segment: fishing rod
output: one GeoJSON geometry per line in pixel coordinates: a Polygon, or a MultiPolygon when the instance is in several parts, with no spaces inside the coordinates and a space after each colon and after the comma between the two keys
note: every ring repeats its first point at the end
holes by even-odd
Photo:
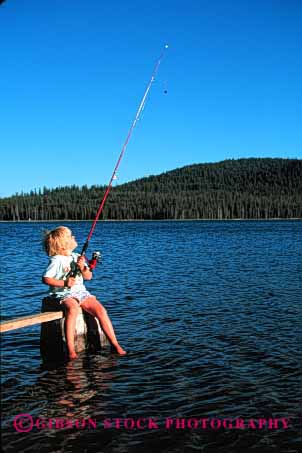
{"type": "MultiPolygon", "coordinates": [[[[160,65],[163,58],[166,50],[168,49],[168,45],[166,44],[163,49],[156,63],[154,68],[149,82],[146,88],[138,108],[123,145],[118,159],[107,187],[102,200],[100,204],[95,218],[93,222],[86,240],[84,244],[81,252],[81,256],[84,256],[86,252],[91,238],[95,228],[98,220],[102,212],[107,198],[110,192],[112,185],[114,179],[116,179],[116,174],[123,156],[127,147],[129,141],[136,125],[145,106],[148,94],[154,81],[160,65]]],[[[100,258],[100,252],[94,252],[92,259],[89,262],[90,269],[94,269],[97,263],[100,258]]]]}

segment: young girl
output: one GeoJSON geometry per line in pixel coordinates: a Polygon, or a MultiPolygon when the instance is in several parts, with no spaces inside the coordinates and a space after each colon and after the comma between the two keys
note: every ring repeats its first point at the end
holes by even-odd
{"type": "Polygon", "coordinates": [[[42,282],[50,286],[50,295],[54,296],[59,299],[66,309],[66,339],[69,358],[73,359],[77,358],[74,342],[75,325],[78,312],[78,306],[98,319],[104,332],[113,346],[114,346],[118,354],[125,355],[126,351],[122,349],[117,340],[110,320],[104,307],[98,302],[96,298],[87,291],[83,283],[83,279],[89,281],[92,277],[92,273],[87,265],[84,257],[73,251],[78,245],[70,230],[66,227],[60,226],[51,231],[46,233],[43,243],[46,252],[50,259],[49,264],[42,278],[42,282]],[[82,275],[74,277],[68,276],[72,265],[76,263],[82,275]]]}

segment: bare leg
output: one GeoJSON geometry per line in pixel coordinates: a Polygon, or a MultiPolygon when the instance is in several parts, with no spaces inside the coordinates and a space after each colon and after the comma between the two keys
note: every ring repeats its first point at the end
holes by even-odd
{"type": "Polygon", "coordinates": [[[66,308],[65,330],[66,336],[66,340],[69,358],[72,360],[78,357],[75,350],[74,338],[75,330],[76,319],[79,312],[79,305],[75,299],[69,298],[64,301],[63,303],[66,308]]]}
{"type": "Polygon", "coordinates": [[[97,301],[95,297],[87,297],[81,304],[81,308],[89,313],[98,319],[105,334],[111,343],[115,348],[119,355],[125,355],[126,351],[120,346],[117,340],[112,324],[105,308],[97,301]]]}

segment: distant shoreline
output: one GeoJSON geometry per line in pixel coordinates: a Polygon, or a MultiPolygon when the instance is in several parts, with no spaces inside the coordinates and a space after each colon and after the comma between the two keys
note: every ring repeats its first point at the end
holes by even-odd
{"type": "MultiPolygon", "coordinates": [[[[247,221],[251,222],[260,221],[301,221],[302,218],[278,218],[256,219],[251,219],[237,218],[235,219],[159,219],[155,220],[145,219],[112,219],[98,220],[99,223],[104,223],[130,222],[152,222],[156,223],[163,222],[202,222],[206,221],[221,222],[247,221]]],[[[95,219],[87,220],[57,219],[59,220],[21,220],[17,221],[9,220],[8,221],[0,220],[0,223],[59,223],[63,224],[64,222],[73,223],[87,222],[90,223],[95,219]]]]}
{"type": "Polygon", "coordinates": [[[105,188],[100,186],[65,186],[51,189],[45,188],[20,194],[0,200],[0,219],[16,222],[21,220],[61,222],[57,219],[72,219],[72,221],[87,221],[81,219],[94,219],[96,215],[104,221],[195,221],[230,220],[234,221],[253,220],[266,220],[302,218],[301,194],[302,188],[302,159],[252,158],[248,159],[227,160],[213,164],[195,164],[172,170],[159,175],[146,177],[112,188],[112,194],[104,211],[105,196],[103,192],[105,188]]]}

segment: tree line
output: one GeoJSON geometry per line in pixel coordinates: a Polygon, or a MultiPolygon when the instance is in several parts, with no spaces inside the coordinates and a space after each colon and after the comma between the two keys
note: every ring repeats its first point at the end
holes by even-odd
{"type": "MultiPolygon", "coordinates": [[[[239,219],[302,218],[302,160],[294,159],[253,158],[249,159],[228,160],[217,163],[196,164],[177,169],[155,176],[151,176],[114,187],[107,200],[101,219],[116,220],[141,220],[184,219],[239,219]]],[[[79,186],[75,185],[51,189],[45,188],[0,199],[0,221],[17,221],[32,220],[36,221],[63,220],[90,220],[94,218],[106,188],[102,186],[79,186]]]]}

